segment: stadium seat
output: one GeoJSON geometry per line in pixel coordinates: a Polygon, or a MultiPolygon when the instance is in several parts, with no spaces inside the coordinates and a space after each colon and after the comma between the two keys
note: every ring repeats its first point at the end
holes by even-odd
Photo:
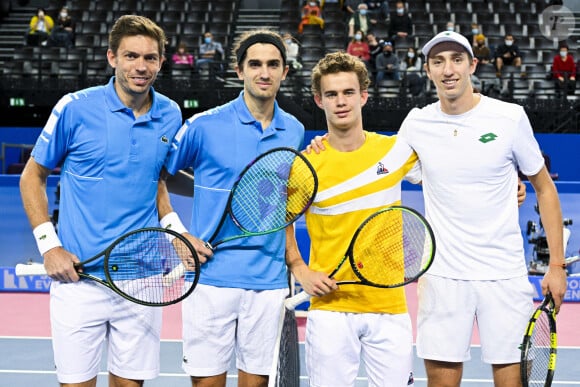
{"type": "Polygon", "coordinates": [[[164,11],[177,11],[181,13],[185,13],[189,11],[191,3],[193,3],[192,1],[178,0],[171,0],[165,2],[164,11]]]}

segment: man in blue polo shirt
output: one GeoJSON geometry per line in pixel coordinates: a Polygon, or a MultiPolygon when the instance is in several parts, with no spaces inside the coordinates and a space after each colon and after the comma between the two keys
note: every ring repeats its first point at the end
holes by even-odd
{"type": "MultiPolygon", "coordinates": [[[[286,237],[294,238],[293,233],[281,231],[273,234],[238,239],[225,243],[215,250],[213,257],[203,266],[200,281],[194,293],[183,302],[183,332],[184,348],[183,369],[192,376],[193,385],[225,386],[227,372],[235,351],[240,385],[266,386],[272,361],[279,311],[288,290],[286,261],[285,257],[286,237]]],[[[269,149],[283,146],[298,149],[303,145],[304,127],[297,119],[280,109],[276,101],[276,95],[287,74],[286,50],[282,37],[278,34],[264,29],[245,33],[234,48],[236,59],[235,69],[244,86],[238,98],[226,104],[196,115],[187,120],[176,136],[166,169],[172,174],[183,168],[192,167],[195,175],[193,206],[190,233],[206,240],[213,234],[225,209],[229,193],[238,175],[248,163],[269,149]]],[[[164,215],[162,225],[170,224],[173,230],[180,221],[167,203],[167,207],[160,206],[160,215],[164,215]]],[[[236,235],[235,226],[230,222],[223,227],[220,235],[236,235]]],[[[289,267],[306,266],[302,260],[295,263],[288,262],[289,267]]],[[[182,224],[177,229],[183,231],[182,224]]]]}
{"type": "MultiPolygon", "coordinates": [[[[53,280],[51,287],[51,325],[57,377],[61,385],[94,386],[99,369],[103,343],[108,342],[110,386],[141,386],[142,380],[154,378],[159,374],[159,342],[161,323],[161,309],[144,307],[125,300],[109,289],[92,281],[81,281],[72,264],[90,258],[103,250],[121,235],[135,229],[159,225],[156,203],[159,177],[172,141],[182,122],[181,111],[175,102],[154,91],[152,86],[162,65],[166,38],[162,29],[150,20],[141,16],[128,15],[120,17],[112,28],[109,39],[108,61],[115,73],[107,85],[90,88],[66,95],[55,106],[33,150],[20,181],[22,200],[48,274],[53,280]],[[59,236],[49,220],[46,192],[46,179],[53,169],[61,165],[61,184],[59,236]]],[[[83,272],[104,278],[102,260],[83,267],[83,272]]]]}

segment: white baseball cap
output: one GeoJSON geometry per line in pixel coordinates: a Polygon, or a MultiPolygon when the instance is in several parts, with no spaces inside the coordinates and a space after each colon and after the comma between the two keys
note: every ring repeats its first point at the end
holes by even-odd
{"type": "Polygon", "coordinates": [[[460,45],[473,57],[473,53],[471,45],[467,39],[462,35],[458,33],[451,31],[443,31],[434,37],[423,46],[422,52],[426,58],[433,47],[439,43],[448,42],[456,43],[460,45]]]}

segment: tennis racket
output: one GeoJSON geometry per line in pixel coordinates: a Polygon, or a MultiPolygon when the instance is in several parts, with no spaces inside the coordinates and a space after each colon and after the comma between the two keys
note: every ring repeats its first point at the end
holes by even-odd
{"type": "Polygon", "coordinates": [[[556,365],[557,345],[557,338],[555,314],[554,302],[552,296],[548,293],[541,304],[536,309],[530,319],[525,333],[521,347],[521,375],[523,387],[551,387],[556,365]]]}
{"type": "Polygon", "coordinates": [[[299,152],[293,149],[281,147],[272,149],[262,154],[244,168],[238,177],[230,192],[225,210],[215,231],[206,243],[213,249],[226,242],[243,237],[262,235],[282,230],[294,222],[306,211],[313,201],[318,187],[318,180],[314,169],[305,157],[299,152]],[[226,236],[216,242],[216,240],[228,216],[232,219],[241,232],[237,235],[226,236]]]}
{"type": "MultiPolygon", "coordinates": [[[[436,249],[433,231],[424,217],[413,209],[402,206],[390,206],[374,213],[364,220],[355,232],[347,250],[334,270],[329,275],[332,279],[347,260],[358,280],[338,281],[338,285],[363,285],[384,288],[394,288],[406,285],[416,280],[428,270],[433,261],[436,249]]],[[[303,302],[309,300],[311,296],[304,291],[286,300],[285,307],[291,310],[303,302]]]]}
{"type": "MultiPolygon", "coordinates": [[[[294,310],[289,310],[283,305],[280,310],[279,321],[277,331],[277,335],[272,364],[269,376],[268,387],[298,387],[300,383],[300,365],[299,346],[298,329],[296,317],[294,310]]],[[[294,291],[294,279],[290,272],[288,276],[290,293],[291,295],[294,291]]]]}
{"type": "MultiPolygon", "coordinates": [[[[194,248],[186,238],[174,231],[162,228],[142,228],[125,234],[116,240],[102,252],[82,262],[75,264],[77,271],[85,265],[103,257],[105,280],[79,271],[80,277],[96,281],[108,287],[121,296],[133,302],[148,306],[164,306],[176,303],[187,297],[194,289],[199,279],[200,271],[200,262],[194,248]],[[168,281],[163,275],[169,272],[173,272],[172,281],[168,281]],[[186,273],[192,278],[185,282],[186,273]]],[[[46,271],[43,264],[19,264],[14,268],[17,276],[32,275],[45,275],[46,271]]]]}
{"type": "MultiPolygon", "coordinates": [[[[232,240],[245,237],[269,234],[283,229],[296,221],[309,207],[313,201],[318,188],[318,179],[313,167],[301,153],[291,148],[280,147],[272,149],[262,154],[245,167],[236,180],[230,192],[225,210],[214,233],[206,243],[206,247],[214,250],[220,245],[232,240]],[[229,216],[240,231],[237,235],[226,236],[216,241],[225,222],[229,216]]],[[[170,279],[174,277],[174,273],[170,273],[166,276],[170,279]]]]}

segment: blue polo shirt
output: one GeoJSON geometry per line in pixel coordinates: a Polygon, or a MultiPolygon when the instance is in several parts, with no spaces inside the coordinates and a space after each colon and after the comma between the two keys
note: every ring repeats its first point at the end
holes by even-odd
{"type": "MultiPolygon", "coordinates": [[[[90,88],[66,95],[55,106],[35,145],[32,154],[36,162],[51,170],[61,164],[61,192],[59,210],[59,236],[65,248],[78,256],[81,262],[99,253],[122,234],[139,228],[159,225],[156,201],[158,179],[174,137],[182,122],[182,116],[178,104],[151,89],[152,107],[148,113],[135,118],[131,109],[124,106],[114,90],[115,77],[111,77],[109,84],[90,88]]],[[[84,268],[85,272],[104,278],[101,261],[84,268]]]]}
{"type": "MultiPolygon", "coordinates": [[[[212,236],[226,207],[227,199],[234,182],[245,166],[259,155],[270,149],[283,146],[300,149],[304,136],[304,127],[296,118],[285,112],[275,103],[272,123],[266,128],[262,128],[261,123],[252,116],[244,101],[242,92],[236,99],[228,103],[192,117],[186,121],[176,136],[167,165],[168,171],[173,174],[182,168],[192,167],[194,171],[194,196],[190,232],[205,241],[212,236]]],[[[215,251],[214,258],[202,266],[200,283],[216,286],[259,290],[283,288],[287,286],[287,274],[285,262],[285,234],[283,230],[273,234],[236,239],[220,245],[215,251]]],[[[226,236],[239,235],[240,231],[228,218],[216,240],[226,236]]]]}

